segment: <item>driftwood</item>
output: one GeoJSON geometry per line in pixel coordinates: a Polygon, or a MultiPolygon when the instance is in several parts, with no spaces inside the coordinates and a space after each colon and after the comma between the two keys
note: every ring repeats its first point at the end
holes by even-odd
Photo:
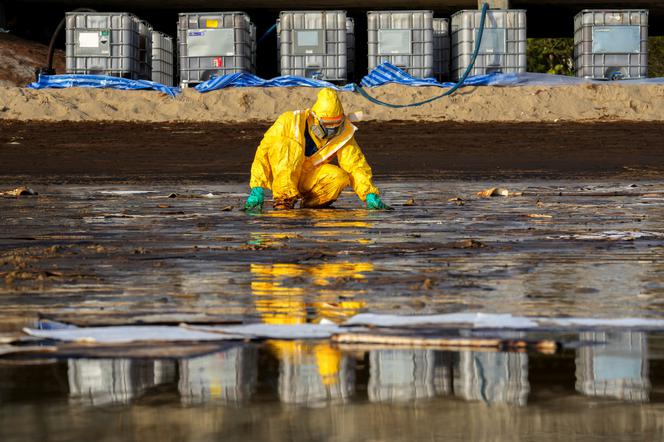
{"type": "Polygon", "coordinates": [[[561,347],[558,342],[551,340],[540,340],[534,341],[515,339],[491,338],[438,337],[406,336],[383,334],[359,333],[344,333],[331,336],[332,342],[339,344],[366,344],[411,347],[434,347],[443,349],[484,348],[492,348],[498,350],[532,350],[549,354],[554,353],[561,347]]]}
{"type": "Polygon", "coordinates": [[[24,346],[4,345],[0,345],[0,357],[8,355],[23,354],[31,354],[52,353],[56,352],[57,348],[53,346],[24,346]]]}

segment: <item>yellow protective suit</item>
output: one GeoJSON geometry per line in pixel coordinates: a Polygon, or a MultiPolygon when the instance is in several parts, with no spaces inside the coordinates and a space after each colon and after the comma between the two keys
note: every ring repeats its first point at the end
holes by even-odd
{"type": "Polygon", "coordinates": [[[339,134],[328,140],[321,140],[312,132],[311,127],[315,122],[313,114],[322,120],[344,117],[344,110],[336,92],[331,89],[324,89],[319,92],[317,100],[312,108],[282,114],[265,134],[257,150],[251,170],[250,188],[259,187],[271,189],[275,200],[291,200],[303,198],[302,207],[311,208],[325,206],[335,201],[345,187],[350,185],[361,200],[365,201],[367,195],[371,193],[380,194],[372,181],[372,171],[353,136],[357,128],[346,118],[339,134]],[[312,155],[305,158],[305,129],[319,149],[312,155]],[[329,164],[336,158],[339,166],[329,164]]]}

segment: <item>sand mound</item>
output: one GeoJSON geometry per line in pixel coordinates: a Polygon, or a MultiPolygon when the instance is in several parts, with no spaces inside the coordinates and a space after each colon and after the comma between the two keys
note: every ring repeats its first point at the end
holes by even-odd
{"type": "MultiPolygon", "coordinates": [[[[48,46],[25,40],[19,38],[10,34],[0,33],[0,86],[24,86],[35,80],[35,69],[45,65],[48,51],[48,46]]],[[[65,68],[65,59],[64,52],[60,50],[56,50],[54,58],[54,66],[58,72],[64,72],[65,68]]]]}
{"type": "MultiPolygon", "coordinates": [[[[164,122],[168,121],[211,122],[272,121],[284,111],[309,107],[315,99],[318,90],[309,88],[244,88],[230,89],[201,94],[193,90],[187,90],[175,99],[153,91],[123,91],[90,89],[36,90],[17,88],[0,88],[0,119],[54,121],[143,121],[164,122]]],[[[584,85],[548,87],[540,86],[516,87],[467,87],[454,95],[416,108],[396,109],[375,105],[356,93],[344,92],[341,97],[347,111],[362,111],[366,120],[380,121],[397,120],[411,121],[534,122],[578,121],[664,121],[664,85],[623,85],[615,84],[599,85],[584,85]]],[[[407,103],[421,100],[441,93],[442,89],[431,87],[411,87],[389,85],[369,90],[376,98],[395,103],[407,103]]]]}

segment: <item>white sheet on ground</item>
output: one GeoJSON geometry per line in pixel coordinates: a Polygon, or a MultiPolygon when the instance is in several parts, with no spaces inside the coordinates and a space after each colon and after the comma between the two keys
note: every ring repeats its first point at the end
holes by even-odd
{"type": "Polygon", "coordinates": [[[533,328],[538,327],[538,323],[529,318],[523,317],[516,317],[509,314],[462,313],[415,316],[390,315],[372,314],[359,314],[351,318],[343,324],[346,326],[359,326],[398,327],[424,325],[459,324],[469,324],[476,328],[533,328]]]}
{"type": "Polygon", "coordinates": [[[347,326],[401,327],[416,326],[467,325],[477,328],[517,329],[554,328],[577,328],[581,327],[602,328],[633,328],[664,329],[664,319],[640,318],[551,318],[514,316],[510,314],[463,313],[411,316],[372,314],[359,314],[351,318],[342,325],[347,326]]]}
{"type": "Polygon", "coordinates": [[[349,331],[348,328],[344,328],[331,324],[301,324],[285,325],[263,324],[243,324],[245,325],[219,326],[192,325],[186,326],[190,329],[218,333],[225,333],[249,337],[273,339],[325,339],[336,333],[345,333],[349,331]]]}
{"type": "Polygon", "coordinates": [[[194,330],[177,326],[107,326],[103,327],[86,327],[66,329],[43,330],[24,328],[24,332],[32,336],[66,342],[91,342],[109,344],[116,344],[136,342],[151,342],[204,341],[212,341],[242,339],[242,336],[225,335],[194,330]]]}

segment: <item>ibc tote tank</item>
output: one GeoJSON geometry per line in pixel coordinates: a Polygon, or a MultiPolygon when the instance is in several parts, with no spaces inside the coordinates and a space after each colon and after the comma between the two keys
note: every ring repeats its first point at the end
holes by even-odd
{"type": "Polygon", "coordinates": [[[174,56],[173,51],[173,41],[171,37],[163,33],[156,31],[152,31],[152,53],[151,57],[152,73],[151,77],[152,81],[169,86],[174,86],[173,69],[174,56]]]}
{"type": "Polygon", "coordinates": [[[368,66],[370,71],[384,62],[388,62],[402,69],[414,77],[421,78],[432,77],[434,68],[433,11],[371,11],[367,13],[368,27],[368,66]]]}
{"type": "Polygon", "coordinates": [[[574,21],[575,29],[575,51],[574,58],[577,77],[596,79],[629,79],[646,78],[648,73],[648,10],[585,10],[577,14],[574,21]]]}
{"type": "Polygon", "coordinates": [[[347,20],[345,11],[282,11],[278,21],[278,50],[281,75],[288,75],[320,79],[333,82],[344,82],[348,79],[347,65],[348,61],[347,34],[347,20]]]}
{"type": "Polygon", "coordinates": [[[256,34],[252,30],[253,26],[248,15],[242,12],[213,12],[209,13],[179,13],[178,28],[178,37],[180,81],[183,87],[206,81],[213,77],[242,72],[253,72],[252,58],[254,53],[254,45],[253,40],[256,34]]]}
{"type": "Polygon", "coordinates": [[[66,70],[68,74],[86,74],[107,75],[133,79],[138,79],[140,75],[139,32],[139,19],[130,13],[68,12],[66,16],[66,70]]]}
{"type": "MultiPolygon", "coordinates": [[[[527,64],[526,10],[489,10],[487,12],[481,46],[474,67],[470,72],[470,76],[482,75],[495,72],[508,73],[519,73],[526,72],[527,64]]],[[[451,27],[452,37],[452,80],[458,80],[469,66],[475,49],[477,36],[482,14],[481,10],[466,10],[455,13],[452,17],[451,27]]]]}
{"type": "Polygon", "coordinates": [[[152,38],[153,28],[149,23],[143,20],[139,20],[139,79],[151,80],[152,74],[152,38]]]}

